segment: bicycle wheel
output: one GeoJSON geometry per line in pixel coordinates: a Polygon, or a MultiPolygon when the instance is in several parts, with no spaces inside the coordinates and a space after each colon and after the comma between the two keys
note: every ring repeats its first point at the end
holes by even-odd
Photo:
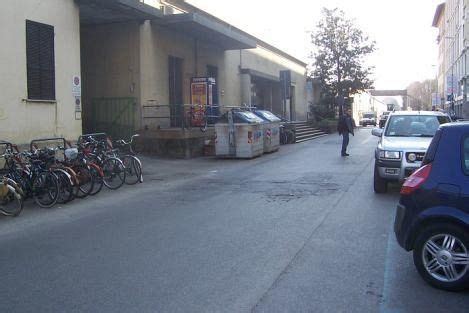
{"type": "Polygon", "coordinates": [[[90,172],[92,176],[93,182],[93,187],[89,194],[92,195],[92,196],[98,194],[101,190],[103,186],[104,182],[103,177],[104,176],[102,170],[96,165],[90,165],[90,172]]]}
{"type": "Polygon", "coordinates": [[[103,173],[103,181],[105,186],[110,189],[114,190],[119,188],[123,185],[125,181],[126,173],[125,167],[123,163],[120,159],[112,157],[105,160],[102,165],[103,173]]]}
{"type": "Polygon", "coordinates": [[[57,203],[63,204],[68,202],[74,199],[74,195],[73,184],[70,176],[65,171],[61,170],[54,170],[53,172],[57,177],[58,181],[59,195],[57,201],[57,203]]]}
{"type": "Polygon", "coordinates": [[[203,123],[200,127],[201,132],[206,132],[208,127],[208,121],[206,117],[205,116],[203,123]]]}
{"type": "Polygon", "coordinates": [[[2,182],[4,183],[0,183],[0,213],[6,216],[11,216],[15,217],[19,215],[23,208],[23,198],[20,193],[16,191],[14,187],[8,183],[2,182]]]}
{"type": "Polygon", "coordinates": [[[142,172],[141,163],[137,157],[130,155],[125,155],[122,159],[122,161],[125,167],[126,174],[125,179],[125,183],[129,185],[133,185],[137,183],[142,181],[142,172]]]}
{"type": "Polygon", "coordinates": [[[50,208],[55,205],[58,199],[59,195],[59,185],[57,176],[51,172],[45,171],[37,174],[33,181],[32,185],[33,197],[36,203],[41,207],[46,208],[50,208]]]}
{"type": "Polygon", "coordinates": [[[90,194],[93,189],[93,177],[90,170],[87,166],[81,166],[77,167],[74,167],[75,172],[76,172],[78,184],[75,186],[74,193],[77,198],[84,198],[90,194]]]}

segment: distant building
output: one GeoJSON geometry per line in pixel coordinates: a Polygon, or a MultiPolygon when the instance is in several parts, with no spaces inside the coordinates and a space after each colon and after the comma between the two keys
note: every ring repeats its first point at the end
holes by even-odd
{"type": "Polygon", "coordinates": [[[469,108],[467,94],[469,91],[469,83],[468,76],[469,70],[467,62],[467,40],[469,40],[469,19],[466,18],[469,13],[469,0],[448,0],[437,6],[434,16],[432,26],[438,28],[439,32],[437,38],[439,52],[438,61],[438,91],[441,96],[444,109],[448,111],[453,111],[457,115],[469,118],[469,108]]]}
{"type": "MultiPolygon", "coordinates": [[[[353,115],[354,119],[358,122],[362,117],[364,113],[374,112],[377,117],[381,117],[382,113],[388,110],[387,106],[388,102],[383,101],[382,97],[376,97],[372,95],[369,90],[354,94],[353,109],[352,107],[353,115]]],[[[397,102],[394,98],[393,100],[397,103],[397,102]]]]}

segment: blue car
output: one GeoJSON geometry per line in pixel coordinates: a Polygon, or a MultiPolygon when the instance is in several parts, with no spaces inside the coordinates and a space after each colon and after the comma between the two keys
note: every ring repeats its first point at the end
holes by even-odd
{"type": "Polygon", "coordinates": [[[425,281],[437,288],[454,291],[465,289],[469,286],[469,122],[461,122],[442,125],[434,136],[422,163],[422,167],[411,175],[405,182],[401,190],[401,197],[396,213],[394,229],[399,244],[407,251],[413,250],[414,263],[418,271],[425,281]]]}

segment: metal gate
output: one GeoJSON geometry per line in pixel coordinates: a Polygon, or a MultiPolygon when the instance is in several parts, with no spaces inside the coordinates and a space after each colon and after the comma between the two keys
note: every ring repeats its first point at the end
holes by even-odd
{"type": "Polygon", "coordinates": [[[104,132],[108,134],[113,138],[119,139],[122,138],[129,138],[135,131],[135,122],[137,98],[96,98],[92,99],[91,112],[87,113],[89,129],[85,130],[92,133],[99,132],[104,132]]]}

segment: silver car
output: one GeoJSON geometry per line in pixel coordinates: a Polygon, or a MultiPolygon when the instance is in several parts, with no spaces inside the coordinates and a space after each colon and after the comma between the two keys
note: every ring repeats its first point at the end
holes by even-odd
{"type": "Polygon", "coordinates": [[[377,128],[373,129],[372,134],[380,138],[375,154],[374,183],[374,191],[377,193],[385,193],[387,190],[387,185],[389,181],[395,181],[402,182],[416,170],[421,166],[421,162],[433,137],[440,125],[451,121],[449,116],[441,112],[425,111],[401,111],[391,113],[388,118],[386,123],[384,129],[377,128]]]}

